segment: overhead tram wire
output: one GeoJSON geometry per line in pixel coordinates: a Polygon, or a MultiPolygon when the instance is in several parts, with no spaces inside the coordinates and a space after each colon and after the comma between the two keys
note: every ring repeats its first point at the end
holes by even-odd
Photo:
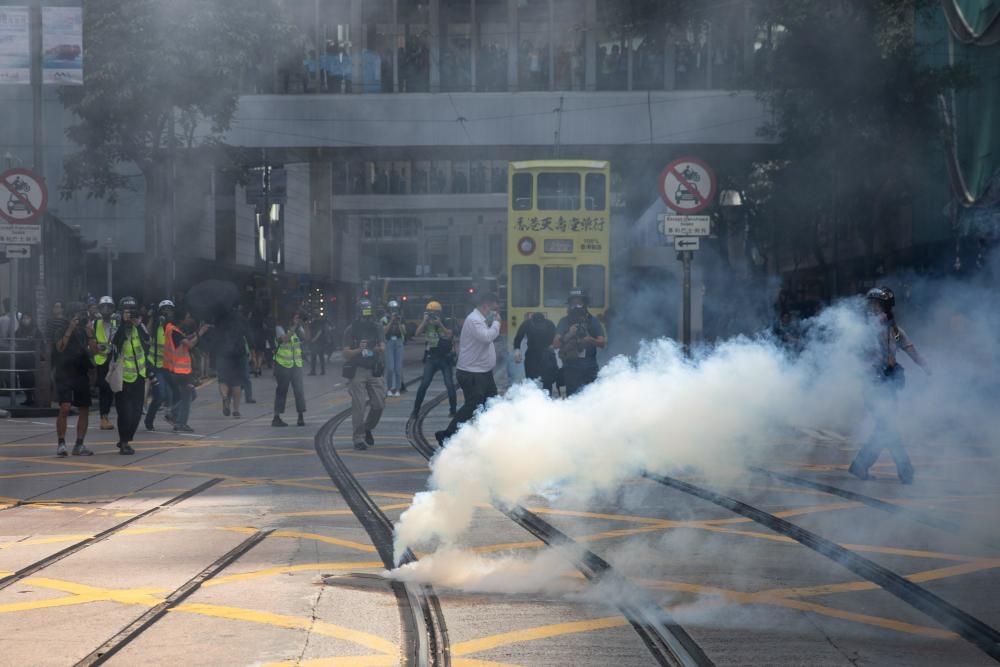
{"type": "MultiPolygon", "coordinates": [[[[494,503],[496,509],[549,546],[571,546],[574,566],[592,583],[613,581],[620,588],[629,590],[631,601],[625,602],[621,595],[615,605],[631,625],[659,665],[674,667],[714,667],[714,663],[688,633],[670,615],[623,576],[614,571],[609,563],[592,552],[579,546],[573,539],[521,505],[505,506],[494,503]]],[[[417,417],[409,419],[406,425],[407,438],[415,450],[430,462],[439,449],[428,441],[423,430],[424,421],[431,411],[445,400],[447,394],[442,392],[426,403],[417,417]]]]}

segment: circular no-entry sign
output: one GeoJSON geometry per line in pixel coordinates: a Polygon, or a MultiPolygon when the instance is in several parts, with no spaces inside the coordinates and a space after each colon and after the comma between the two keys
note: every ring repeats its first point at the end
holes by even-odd
{"type": "Polygon", "coordinates": [[[26,169],[10,169],[0,175],[0,217],[11,223],[18,224],[35,223],[47,207],[47,190],[43,180],[31,171],[26,169]]]}
{"type": "Polygon", "coordinates": [[[716,181],[714,172],[707,164],[698,158],[682,157],[673,161],[661,172],[659,182],[661,196],[668,207],[681,214],[692,214],[701,212],[713,202],[716,191],[716,181]]]}

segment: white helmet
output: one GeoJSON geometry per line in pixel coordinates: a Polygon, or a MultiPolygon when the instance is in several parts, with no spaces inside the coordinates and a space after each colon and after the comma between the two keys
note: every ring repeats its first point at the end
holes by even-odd
{"type": "Polygon", "coordinates": [[[393,299],[393,300],[388,301],[387,306],[390,310],[397,310],[401,307],[400,306],[399,302],[393,299]]]}
{"type": "Polygon", "coordinates": [[[167,299],[161,301],[158,305],[158,309],[171,308],[175,308],[174,301],[167,299]]]}
{"type": "Polygon", "coordinates": [[[115,306],[114,302],[111,296],[102,296],[99,300],[98,305],[108,305],[115,306]]]}

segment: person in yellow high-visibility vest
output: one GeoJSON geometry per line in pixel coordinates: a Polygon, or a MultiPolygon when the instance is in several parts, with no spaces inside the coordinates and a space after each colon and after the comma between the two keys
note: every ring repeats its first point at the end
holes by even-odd
{"type": "Polygon", "coordinates": [[[301,340],[304,335],[299,313],[295,312],[286,316],[284,322],[285,326],[276,326],[275,333],[274,369],[277,381],[272,426],[283,427],[288,425],[281,418],[281,414],[285,411],[288,388],[292,386],[298,415],[297,425],[305,426],[304,413],[306,409],[303,381],[303,356],[301,340]]]}
{"type": "Polygon", "coordinates": [[[130,445],[141,419],[145,395],[145,382],[149,373],[147,352],[148,338],[140,325],[138,304],[135,298],[127,296],[120,300],[121,324],[116,331],[111,344],[111,353],[122,362],[122,389],[115,394],[119,440],[117,444],[121,455],[134,455],[134,450],[130,445]]]}
{"type": "Polygon", "coordinates": [[[111,296],[101,296],[97,306],[99,315],[93,324],[98,351],[94,356],[94,363],[97,369],[97,384],[99,400],[100,430],[113,430],[114,427],[109,418],[110,410],[114,401],[114,395],[106,380],[109,364],[109,356],[111,340],[117,321],[114,317],[115,304],[111,296]]]}
{"type": "Polygon", "coordinates": [[[158,306],[158,314],[153,316],[150,320],[150,364],[153,369],[154,384],[153,389],[153,397],[149,405],[145,419],[145,427],[147,431],[153,431],[155,419],[161,407],[166,406],[165,417],[168,422],[172,421],[170,410],[173,404],[171,374],[166,365],[166,327],[174,318],[175,304],[170,300],[162,300],[158,306]]]}

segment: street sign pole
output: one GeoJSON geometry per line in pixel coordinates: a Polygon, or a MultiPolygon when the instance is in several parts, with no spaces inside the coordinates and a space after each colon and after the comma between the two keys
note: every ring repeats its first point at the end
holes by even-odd
{"type": "Polygon", "coordinates": [[[18,298],[19,282],[18,277],[20,260],[10,258],[11,284],[10,311],[8,315],[10,319],[9,344],[9,362],[10,375],[8,385],[10,389],[10,407],[12,412],[16,407],[16,389],[17,385],[16,362],[16,331],[18,323],[17,317],[18,309],[18,298]]]}
{"type": "MultiPolygon", "coordinates": [[[[30,79],[32,92],[33,144],[33,170],[43,180],[45,174],[43,148],[44,144],[43,103],[43,73],[42,4],[41,0],[33,0],[30,9],[30,36],[31,64],[30,79]]],[[[35,321],[40,331],[46,331],[48,312],[45,267],[45,246],[40,239],[38,251],[38,278],[35,290],[35,321]]],[[[39,372],[35,374],[35,402],[42,407],[48,407],[50,403],[50,355],[45,354],[39,366],[39,372]]],[[[45,217],[44,212],[38,221],[39,231],[44,237],[45,225],[45,217]]]]}
{"type": "Polygon", "coordinates": [[[693,251],[682,251],[683,278],[682,291],[683,308],[682,309],[682,343],[686,352],[690,355],[691,339],[691,264],[693,256],[693,251]]]}

